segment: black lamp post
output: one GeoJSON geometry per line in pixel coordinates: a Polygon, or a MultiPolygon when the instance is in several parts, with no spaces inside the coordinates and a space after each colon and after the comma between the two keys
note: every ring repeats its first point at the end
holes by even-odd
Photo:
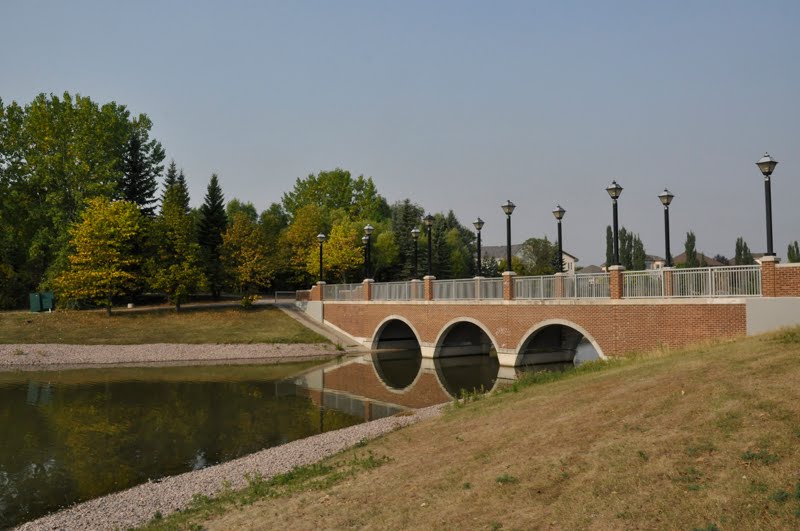
{"type": "Polygon", "coordinates": [[[552,211],[554,216],[557,220],[558,234],[558,260],[559,266],[558,270],[563,273],[563,258],[562,235],[562,219],[567,211],[559,205],[552,211]]]}
{"type": "Polygon", "coordinates": [[[367,278],[371,278],[371,235],[375,229],[368,223],[364,228],[364,233],[366,237],[366,270],[367,278]]]}
{"type": "Polygon", "coordinates": [[[424,218],[424,222],[427,228],[427,275],[432,277],[432,227],[434,223],[434,218],[430,213],[424,218]]]}
{"type": "Polygon", "coordinates": [[[484,225],[484,221],[479,217],[473,222],[473,224],[477,232],[477,274],[476,276],[480,277],[482,272],[481,247],[481,230],[484,225]]]}
{"type": "Polygon", "coordinates": [[[364,247],[364,277],[365,279],[369,278],[368,261],[368,249],[369,237],[365,235],[361,240],[364,247]]]}
{"type": "Polygon", "coordinates": [[[617,201],[622,192],[623,188],[614,180],[606,189],[609,195],[612,199],[613,207],[613,259],[614,263],[611,265],[620,265],[619,252],[618,223],[618,212],[617,201]]]}
{"type": "Polygon", "coordinates": [[[508,199],[507,202],[501,206],[504,212],[507,216],[507,251],[506,256],[507,260],[505,272],[511,272],[512,270],[511,259],[512,261],[511,246],[511,216],[515,208],[515,204],[508,199]]]}
{"type": "Polygon", "coordinates": [[[672,267],[672,259],[670,251],[670,240],[669,217],[669,206],[674,196],[666,187],[663,192],[658,195],[659,198],[664,207],[664,219],[665,241],[665,253],[666,267],[672,267]]]}
{"type": "Polygon", "coordinates": [[[324,279],[323,270],[323,244],[327,238],[325,234],[321,233],[317,235],[317,239],[319,243],[319,280],[321,283],[324,279]]]}
{"type": "Polygon", "coordinates": [[[771,176],[778,162],[767,153],[760,159],[756,163],[764,177],[765,187],[766,220],[767,234],[767,256],[775,256],[773,248],[772,220],[771,203],[771,176]]]}
{"type": "Polygon", "coordinates": [[[411,235],[414,241],[414,253],[413,270],[413,274],[412,278],[416,279],[418,275],[418,241],[420,230],[415,226],[411,231],[411,235]]]}

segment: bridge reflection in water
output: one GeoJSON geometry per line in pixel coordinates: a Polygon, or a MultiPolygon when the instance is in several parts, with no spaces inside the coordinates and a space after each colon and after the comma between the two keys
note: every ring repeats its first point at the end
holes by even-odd
{"type": "Polygon", "coordinates": [[[523,371],[564,370],[601,357],[592,343],[578,331],[568,326],[556,324],[546,326],[535,332],[527,339],[522,349],[521,364],[515,368],[501,367],[491,338],[477,325],[467,322],[456,323],[444,334],[433,359],[423,358],[420,347],[410,327],[401,321],[391,321],[383,329],[372,352],[348,357],[308,372],[295,380],[316,403],[326,408],[336,409],[369,420],[391,415],[403,410],[420,408],[449,401],[465,392],[488,391],[499,385],[512,382],[523,371]]]}

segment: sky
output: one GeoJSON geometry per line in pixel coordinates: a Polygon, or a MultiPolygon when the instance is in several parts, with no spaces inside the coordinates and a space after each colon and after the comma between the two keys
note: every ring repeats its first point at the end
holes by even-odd
{"type": "Polygon", "coordinates": [[[672,255],[682,252],[687,230],[696,233],[698,250],[733,257],[736,238],[742,235],[754,252],[766,251],[764,183],[754,163],[768,150],[779,162],[772,179],[775,251],[785,259],[788,242],[800,239],[800,145],[800,1],[483,1],[304,1],[262,2],[140,1],[136,2],[5,0],[0,8],[0,98],[25,104],[41,93],[79,93],[101,103],[115,101],[154,120],[152,134],[187,175],[193,206],[201,205],[211,173],[217,173],[226,198],[252,202],[259,211],[280,200],[299,178],[338,167],[372,178],[389,203],[409,198],[431,212],[454,211],[464,225],[481,216],[484,245],[505,243],[505,217],[499,205],[510,199],[518,206],[511,219],[514,243],[535,236],[557,237],[552,208],[564,207],[564,249],[580,258],[579,265],[600,264],[605,259],[605,227],[612,222],[612,205],[605,189],[614,179],[625,188],[619,201],[619,224],[640,235],[648,253],[664,256],[663,210],[657,196],[666,186],[676,196],[670,209],[672,255]]]}

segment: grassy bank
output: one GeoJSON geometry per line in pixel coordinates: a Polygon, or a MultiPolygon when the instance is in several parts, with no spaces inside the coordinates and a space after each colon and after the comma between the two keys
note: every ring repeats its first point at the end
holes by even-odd
{"type": "Polygon", "coordinates": [[[770,335],[676,352],[656,352],[558,377],[534,377],[510,390],[451,408],[443,417],[404,429],[312,467],[266,482],[254,480],[246,491],[225,494],[219,501],[197,500],[196,511],[153,523],[156,528],[256,529],[375,528],[556,529],[798,529],[800,519],[800,328],[770,335]],[[353,466],[367,455],[372,466],[353,466]]]}
{"type": "Polygon", "coordinates": [[[9,312],[0,314],[0,343],[130,344],[157,343],[324,343],[326,339],[306,328],[276,308],[267,305],[246,310],[235,308],[188,308],[178,313],[173,310],[162,310],[146,312],[116,312],[109,317],[98,311],[61,311],[50,313],[9,312]]]}

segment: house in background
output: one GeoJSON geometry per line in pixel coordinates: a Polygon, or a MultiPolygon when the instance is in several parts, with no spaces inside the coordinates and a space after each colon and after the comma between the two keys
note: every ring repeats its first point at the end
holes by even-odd
{"type": "MultiPolygon", "coordinates": [[[[499,246],[482,246],[482,253],[483,257],[491,257],[498,261],[505,260],[507,250],[505,245],[499,246]]],[[[579,260],[578,258],[565,251],[562,250],[564,265],[564,272],[570,274],[575,274],[576,268],[576,264],[579,260]]],[[[523,254],[522,252],[523,244],[512,244],[511,249],[512,257],[522,258],[523,254]]]]}
{"type": "MultiPolygon", "coordinates": [[[[725,265],[720,262],[708,256],[701,252],[697,252],[697,260],[701,267],[705,262],[705,266],[710,267],[719,267],[725,265]]],[[[673,258],[673,262],[675,266],[685,265],[686,261],[686,254],[685,252],[673,258]]]]}
{"type": "Polygon", "coordinates": [[[578,270],[579,273],[584,274],[592,274],[601,273],[605,271],[606,270],[602,267],[595,265],[590,265],[585,267],[578,270]]]}

